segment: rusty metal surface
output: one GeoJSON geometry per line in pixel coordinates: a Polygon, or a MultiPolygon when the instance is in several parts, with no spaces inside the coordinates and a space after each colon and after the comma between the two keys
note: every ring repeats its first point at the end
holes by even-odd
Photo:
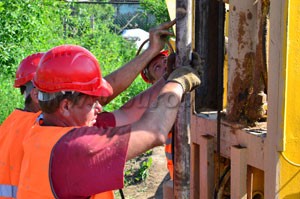
{"type": "Polygon", "coordinates": [[[264,92],[266,86],[266,60],[265,37],[264,33],[265,27],[265,8],[262,7],[267,5],[262,5],[262,1],[258,1],[255,5],[251,0],[244,1],[232,0],[230,7],[229,44],[228,61],[229,67],[228,90],[227,120],[235,122],[240,122],[248,125],[253,124],[263,117],[266,112],[263,107],[263,106],[266,101],[266,96],[264,92]]]}
{"type": "Polygon", "coordinates": [[[190,101],[190,95],[187,95],[179,110],[179,114],[176,122],[174,127],[175,131],[175,156],[174,160],[175,160],[174,166],[175,170],[174,175],[174,197],[177,199],[186,199],[190,198],[190,152],[189,139],[188,135],[190,134],[190,110],[191,106],[190,101]]]}
{"type": "MultiPolygon", "coordinates": [[[[188,137],[190,133],[190,111],[191,107],[190,100],[190,94],[186,94],[179,110],[178,116],[176,121],[174,125],[175,130],[173,135],[175,139],[174,176],[174,197],[177,199],[186,199],[190,198],[190,149],[188,141],[188,137]]],[[[192,21],[192,4],[191,0],[177,0],[176,3],[176,67],[179,67],[190,64],[190,56],[192,44],[192,27],[191,29],[192,21]]]]}

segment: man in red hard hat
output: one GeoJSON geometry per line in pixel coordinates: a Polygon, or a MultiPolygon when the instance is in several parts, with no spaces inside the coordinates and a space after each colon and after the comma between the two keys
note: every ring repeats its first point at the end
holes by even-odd
{"type": "MultiPolygon", "coordinates": [[[[111,95],[112,91],[111,86],[103,80],[98,62],[92,53],[80,46],[68,45],[62,45],[49,50],[43,57],[33,81],[35,86],[39,89],[38,97],[43,114],[32,128],[24,141],[24,158],[22,164],[18,194],[18,198],[80,198],[97,197],[97,194],[105,191],[123,188],[123,171],[126,160],[131,159],[155,146],[162,145],[166,140],[167,135],[175,119],[183,94],[190,91],[199,85],[200,81],[197,71],[190,66],[180,67],[171,73],[166,81],[164,77],[149,89],[135,97],[122,107],[112,113],[102,113],[102,108],[98,100],[100,96],[105,97],[111,95]],[[151,106],[147,106],[151,98],[158,96],[151,106]]],[[[165,24],[165,28],[170,28],[176,21],[172,21],[165,24]]],[[[196,62],[193,66],[197,68],[196,62]]]]}
{"type": "Polygon", "coordinates": [[[38,112],[40,109],[37,98],[37,89],[35,89],[32,83],[32,80],[36,72],[37,67],[39,62],[41,58],[44,54],[43,52],[38,52],[40,53],[35,53],[26,57],[26,58],[22,60],[16,72],[16,78],[15,76],[14,86],[15,88],[19,88],[22,95],[24,95],[25,103],[25,105],[24,110],[30,112],[38,112]]]}
{"type": "MultiPolygon", "coordinates": [[[[173,67],[172,64],[174,63],[168,63],[169,50],[165,50],[163,51],[162,51],[148,63],[148,64],[141,72],[141,76],[143,80],[147,83],[155,84],[166,72],[168,69],[173,67]]],[[[165,153],[167,161],[167,168],[169,172],[171,180],[170,182],[172,183],[174,172],[174,167],[173,160],[174,160],[173,147],[174,143],[173,138],[173,134],[171,130],[167,135],[167,139],[165,145],[165,153]]],[[[170,60],[173,59],[175,60],[175,54],[171,54],[169,59],[169,62],[175,62],[170,60]]],[[[163,186],[168,186],[166,185],[170,183],[168,182],[163,186]]]]}
{"type": "MultiPolygon", "coordinates": [[[[39,62],[44,53],[36,53],[24,59],[16,72],[15,87],[20,88],[21,92],[25,97],[25,111],[17,110],[7,118],[0,130],[0,143],[1,155],[0,159],[4,163],[0,169],[0,174],[4,173],[0,177],[0,198],[5,195],[5,198],[15,198],[18,187],[17,184],[19,177],[19,172],[23,155],[22,142],[28,128],[30,128],[40,112],[36,114],[30,112],[36,112],[40,109],[37,98],[37,91],[34,87],[31,81],[34,75],[39,62]]],[[[163,38],[157,39],[162,35],[168,35],[162,26],[161,28],[153,28],[150,35],[150,40],[151,46],[140,55],[117,70],[105,77],[108,83],[103,79],[103,84],[111,85],[111,89],[113,92],[103,95],[99,98],[99,102],[103,105],[108,103],[128,87],[144,67],[149,60],[158,53],[161,47],[164,43],[163,38]]],[[[113,193],[110,192],[100,194],[100,198],[108,198],[113,193]]]]}
{"type": "Polygon", "coordinates": [[[147,65],[154,57],[159,56],[161,49],[165,46],[165,42],[168,36],[172,36],[172,33],[168,29],[169,23],[165,23],[149,30],[149,47],[131,61],[126,64],[121,68],[114,72],[106,76],[105,75],[105,80],[110,84],[113,89],[113,94],[107,97],[102,97],[99,102],[103,105],[107,104],[109,102],[130,86],[130,85],[134,80],[147,65]]]}
{"type": "Polygon", "coordinates": [[[25,104],[24,109],[15,109],[0,126],[0,194],[0,198],[16,198],[17,186],[18,185],[22,159],[23,155],[22,142],[26,134],[27,130],[31,128],[39,114],[40,107],[39,106],[37,97],[38,93],[37,89],[33,86],[32,81],[34,75],[39,62],[44,53],[36,53],[29,56],[22,60],[16,72],[16,75],[14,85],[15,88],[20,88],[21,94],[24,94],[25,104]]]}
{"type": "Polygon", "coordinates": [[[168,50],[163,50],[165,51],[162,51],[149,62],[144,68],[141,72],[140,74],[142,78],[146,83],[150,83],[153,84],[161,78],[165,73],[167,69],[167,62],[168,54],[169,54],[168,50]]]}

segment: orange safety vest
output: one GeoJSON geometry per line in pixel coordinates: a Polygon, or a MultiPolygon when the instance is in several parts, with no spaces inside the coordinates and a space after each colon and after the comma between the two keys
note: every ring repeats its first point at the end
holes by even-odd
{"type": "Polygon", "coordinates": [[[23,140],[27,133],[33,125],[35,121],[41,112],[36,113],[28,112],[21,110],[16,109],[10,114],[0,127],[0,199],[16,198],[20,174],[21,167],[21,163],[23,158],[23,149],[22,144],[23,140]]]}
{"type": "MultiPolygon", "coordinates": [[[[17,199],[36,199],[57,198],[54,194],[52,190],[52,185],[49,179],[49,164],[51,156],[51,152],[54,146],[60,138],[75,127],[59,127],[51,126],[43,127],[36,123],[30,132],[29,136],[25,138],[23,143],[24,149],[24,157],[23,159],[19,185],[17,195],[17,199]]],[[[91,196],[92,199],[114,199],[113,191],[108,191],[97,195],[91,196]]]]}
{"type": "Polygon", "coordinates": [[[173,172],[174,170],[173,161],[172,144],[172,132],[170,132],[169,131],[168,136],[165,147],[165,152],[167,160],[167,167],[169,171],[171,179],[173,180],[173,172]]]}

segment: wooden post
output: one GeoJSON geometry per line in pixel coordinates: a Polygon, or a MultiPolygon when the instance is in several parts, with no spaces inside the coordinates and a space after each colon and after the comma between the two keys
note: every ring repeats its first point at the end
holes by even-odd
{"type": "MultiPolygon", "coordinates": [[[[175,199],[188,199],[190,196],[190,150],[188,141],[188,137],[190,133],[191,99],[190,94],[186,94],[179,110],[178,117],[174,125],[175,129],[174,133],[175,143],[174,181],[174,195],[175,199]]],[[[192,44],[192,11],[192,5],[191,0],[176,0],[176,66],[178,67],[190,64],[190,56],[192,44]]]]}

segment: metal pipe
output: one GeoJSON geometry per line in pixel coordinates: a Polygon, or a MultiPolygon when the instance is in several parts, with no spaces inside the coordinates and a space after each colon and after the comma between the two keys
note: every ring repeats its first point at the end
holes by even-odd
{"type": "Polygon", "coordinates": [[[219,186],[220,171],[221,147],[221,143],[220,139],[221,135],[221,112],[223,108],[223,77],[224,57],[224,31],[225,11],[225,5],[223,1],[219,1],[218,8],[218,74],[217,79],[218,83],[217,90],[217,102],[218,100],[217,107],[217,160],[218,158],[217,165],[217,172],[218,176],[216,186],[217,184],[217,190],[219,186]]]}
{"type": "MultiPolygon", "coordinates": [[[[189,139],[188,137],[190,133],[191,94],[186,94],[180,107],[177,119],[174,126],[174,131],[175,130],[173,135],[175,139],[174,176],[174,195],[175,199],[186,199],[190,198],[190,154],[189,139]]],[[[192,8],[192,4],[191,0],[176,0],[176,67],[187,65],[190,63],[190,58],[192,43],[192,8]]]]}

